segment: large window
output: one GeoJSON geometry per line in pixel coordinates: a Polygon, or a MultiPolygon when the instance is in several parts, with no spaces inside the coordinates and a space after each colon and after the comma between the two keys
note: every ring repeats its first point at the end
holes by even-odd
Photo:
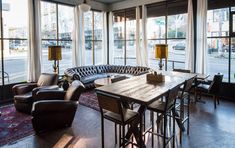
{"type": "Polygon", "coordinates": [[[148,15],[147,24],[148,51],[149,65],[150,67],[157,68],[158,66],[157,61],[155,58],[155,48],[154,50],[155,44],[168,44],[168,58],[167,69],[170,70],[174,68],[184,68],[185,66],[185,57],[186,39],[186,35],[187,11],[185,11],[187,7],[187,1],[183,0],[175,0],[177,1],[166,3],[166,2],[154,4],[147,6],[148,15]]]}
{"type": "Polygon", "coordinates": [[[27,75],[27,63],[28,57],[27,59],[28,43],[27,39],[28,37],[28,28],[27,24],[28,14],[28,4],[27,0],[2,0],[3,7],[2,11],[3,23],[3,39],[2,37],[3,43],[3,55],[1,54],[2,55],[4,60],[2,61],[4,65],[4,67],[0,67],[2,69],[0,75],[1,79],[0,80],[0,84],[2,85],[4,80],[4,84],[26,81],[27,75]],[[4,74],[4,78],[2,78],[2,71],[4,74]]]}
{"type": "Polygon", "coordinates": [[[85,42],[85,65],[92,65],[97,64],[95,65],[102,64],[103,59],[101,58],[104,58],[102,54],[103,52],[102,43],[103,33],[102,35],[103,29],[103,13],[101,12],[94,11],[91,11],[84,13],[84,24],[85,42]]]}
{"type": "Polygon", "coordinates": [[[231,63],[230,68],[231,69],[230,76],[230,81],[234,83],[235,81],[235,7],[232,7],[231,10],[231,20],[230,24],[232,24],[231,31],[231,39],[230,37],[231,42],[230,46],[230,50],[231,56],[230,54],[231,59],[231,63]]]}
{"type": "Polygon", "coordinates": [[[114,18],[113,16],[114,22],[113,26],[114,38],[114,48],[113,52],[114,58],[113,60],[114,64],[119,65],[136,65],[136,34],[135,36],[136,28],[136,13],[135,9],[127,9],[129,10],[125,10],[119,11],[114,13],[114,18]]]}
{"type": "Polygon", "coordinates": [[[48,61],[48,46],[51,45],[61,45],[62,47],[62,60],[58,61],[60,62],[59,72],[62,73],[67,68],[72,66],[72,40],[73,20],[74,16],[72,15],[74,14],[73,7],[54,3],[46,2],[42,1],[41,4],[41,21],[42,43],[42,71],[45,72],[53,72],[53,61],[48,61]]]}
{"type": "Polygon", "coordinates": [[[211,79],[212,79],[214,74],[219,73],[223,73],[224,77],[223,81],[228,82],[235,82],[235,71],[234,67],[235,63],[235,39],[232,32],[232,28],[230,31],[230,26],[232,27],[232,23],[234,20],[232,17],[230,21],[230,15],[234,11],[235,11],[231,6],[235,6],[235,2],[234,1],[226,0],[222,1],[218,0],[208,0],[207,22],[208,26],[206,27],[208,28],[207,35],[207,42],[208,46],[207,53],[207,72],[212,76],[211,79]]]}

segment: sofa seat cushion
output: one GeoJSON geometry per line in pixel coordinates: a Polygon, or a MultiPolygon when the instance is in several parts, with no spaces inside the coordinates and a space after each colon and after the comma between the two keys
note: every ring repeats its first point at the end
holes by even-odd
{"type": "Polygon", "coordinates": [[[91,83],[95,81],[96,79],[108,77],[108,75],[104,73],[105,74],[98,74],[87,76],[81,78],[80,81],[84,84],[91,83]]]}

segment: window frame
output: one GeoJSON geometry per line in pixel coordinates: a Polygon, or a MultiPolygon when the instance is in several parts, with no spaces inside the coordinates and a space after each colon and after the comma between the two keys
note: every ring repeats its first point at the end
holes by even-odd
{"type": "MultiPolygon", "coordinates": [[[[56,15],[56,37],[55,39],[51,38],[43,38],[41,35],[41,45],[44,43],[42,42],[49,41],[56,42],[55,46],[56,45],[57,46],[58,44],[59,46],[61,42],[71,42],[71,44],[73,40],[71,39],[73,38],[69,39],[60,39],[59,30],[60,32],[59,28],[60,30],[59,23],[59,5],[62,6],[70,7],[74,9],[74,6],[71,5],[58,2],[53,2],[45,0],[41,0],[41,4],[42,2],[56,5],[56,13],[55,11],[56,15]]],[[[43,64],[43,60],[42,63],[41,67],[43,70],[44,65],[43,64]]],[[[72,65],[72,61],[71,59],[71,63],[72,65]]],[[[56,62],[60,63],[59,61],[56,62]]],[[[42,29],[41,31],[42,34],[42,29]]],[[[42,46],[41,48],[42,51],[42,46]]],[[[42,28],[42,26],[40,27],[42,28]]],[[[42,25],[42,22],[41,23],[42,25]]],[[[59,72],[59,69],[58,70],[59,72]]]]}
{"type": "MultiPolygon", "coordinates": [[[[1,31],[0,39],[1,44],[0,48],[1,52],[0,59],[1,57],[0,65],[1,63],[1,74],[0,72],[1,77],[1,81],[0,86],[12,85],[13,84],[20,83],[25,81],[27,80],[22,80],[15,82],[10,82],[9,74],[6,72],[5,71],[5,61],[6,57],[4,53],[5,47],[4,48],[5,44],[4,42],[7,41],[22,41],[20,42],[24,41],[28,41],[28,38],[21,37],[23,38],[15,37],[4,37],[4,29],[3,24],[4,26],[3,21],[4,23],[3,16],[3,11],[5,11],[1,8],[3,8],[3,3],[1,0],[0,9],[1,9],[0,12],[0,18],[3,18],[0,21],[1,25],[0,23],[1,31]],[[8,83],[5,83],[5,74],[9,75],[8,76],[8,83]]],[[[27,24],[27,30],[29,26],[27,24]]],[[[28,56],[26,58],[28,61],[28,56]]],[[[27,7],[29,10],[28,6],[27,7]]],[[[28,35],[28,32],[27,33],[28,35]]],[[[28,71],[28,68],[27,69],[28,71]]]]}
{"type": "MultiPolygon", "coordinates": [[[[114,43],[117,42],[122,42],[124,46],[124,55],[123,59],[124,61],[124,65],[127,65],[127,43],[130,42],[135,42],[137,41],[136,37],[135,39],[127,39],[127,21],[126,17],[127,19],[127,14],[129,11],[133,11],[134,9],[135,13],[136,13],[136,9],[134,8],[128,8],[130,9],[125,9],[117,11],[118,14],[120,12],[124,14],[124,22],[123,20],[124,24],[124,38],[122,39],[114,39],[114,43]]],[[[136,14],[135,15],[135,21],[136,19],[136,14]]],[[[114,58],[113,60],[115,61],[115,57],[112,58],[114,58]]],[[[115,20],[114,23],[116,23],[115,20]]],[[[122,22],[121,20],[120,22],[122,22]]],[[[115,11],[114,12],[115,14],[115,11]]],[[[135,58],[136,60],[136,57],[135,58]]]]}
{"type": "MultiPolygon", "coordinates": [[[[102,44],[103,40],[102,41],[103,37],[103,28],[102,31],[102,39],[95,39],[95,13],[101,13],[100,11],[96,10],[90,10],[92,18],[92,34],[91,39],[86,39],[84,35],[85,41],[85,45],[87,41],[88,42],[91,42],[92,46],[91,45],[92,54],[91,52],[92,56],[92,65],[96,65],[97,64],[95,60],[96,57],[95,52],[96,48],[95,47],[95,42],[101,42],[102,44]]],[[[103,20],[103,15],[102,18],[103,20]]],[[[103,23],[105,23],[104,21],[103,23]]],[[[86,51],[86,48],[85,49],[86,51]]],[[[86,66],[86,63],[85,64],[86,66]]]]}
{"type": "MultiPolygon", "coordinates": [[[[174,14],[168,15],[167,12],[166,14],[162,16],[150,17],[149,18],[165,17],[165,38],[155,38],[147,39],[147,41],[164,41],[166,45],[167,43],[168,45],[168,41],[171,40],[186,40],[186,37],[178,37],[176,38],[168,37],[168,17],[174,15],[182,15],[186,13],[174,14]]],[[[185,65],[185,62],[173,60],[166,59],[168,60],[164,62],[166,63],[171,62],[172,62],[172,67],[174,70],[175,64],[175,63],[179,63],[180,64],[184,63],[185,65]]],[[[168,70],[168,66],[169,65],[165,64],[165,70],[168,70]]],[[[148,58],[148,60],[152,60],[154,59],[148,58]]],[[[169,54],[169,49],[168,52],[169,54]]]]}

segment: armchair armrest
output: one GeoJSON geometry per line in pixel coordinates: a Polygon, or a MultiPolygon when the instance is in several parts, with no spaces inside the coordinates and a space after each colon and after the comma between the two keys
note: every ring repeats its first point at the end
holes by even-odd
{"type": "Polygon", "coordinates": [[[17,95],[24,94],[31,91],[35,88],[37,87],[37,83],[26,83],[24,84],[18,84],[13,86],[12,89],[14,95],[17,95]]]}
{"type": "Polygon", "coordinates": [[[49,114],[53,114],[69,112],[75,112],[77,108],[78,105],[78,101],[72,101],[56,100],[47,100],[45,101],[38,101],[33,104],[32,113],[33,116],[38,115],[49,114]]]}
{"type": "Polygon", "coordinates": [[[65,91],[61,90],[51,90],[45,89],[41,89],[39,90],[38,90],[36,94],[33,98],[36,100],[34,101],[45,100],[63,100],[66,93],[65,91]]]}

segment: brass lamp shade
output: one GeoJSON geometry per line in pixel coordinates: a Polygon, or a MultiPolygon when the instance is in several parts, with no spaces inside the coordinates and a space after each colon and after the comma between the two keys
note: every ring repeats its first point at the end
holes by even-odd
{"type": "Polygon", "coordinates": [[[156,44],[155,47],[155,58],[157,58],[161,59],[166,58],[167,60],[168,56],[168,45],[166,44],[156,44]]]}
{"type": "Polygon", "coordinates": [[[61,52],[62,46],[49,46],[48,49],[48,60],[62,60],[62,56],[61,52]]]}

